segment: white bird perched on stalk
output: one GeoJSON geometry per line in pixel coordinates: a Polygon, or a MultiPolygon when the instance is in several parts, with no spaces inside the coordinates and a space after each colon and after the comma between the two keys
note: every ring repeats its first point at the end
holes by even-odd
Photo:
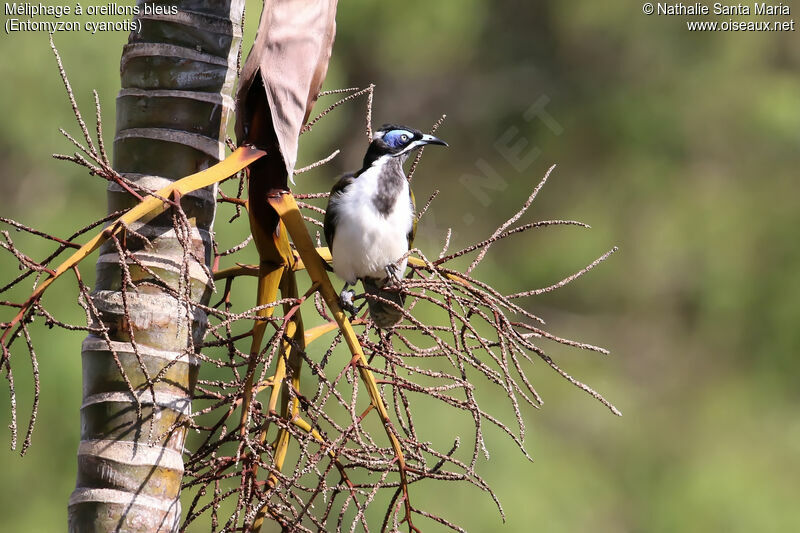
{"type": "Polygon", "coordinates": [[[366,292],[370,315],[377,327],[386,328],[394,326],[402,319],[403,298],[399,290],[385,290],[399,284],[407,264],[407,253],[411,247],[416,229],[416,221],[414,197],[403,169],[403,164],[412,152],[427,144],[448,145],[444,141],[413,128],[390,124],[376,131],[366,153],[362,168],[357,172],[345,174],[336,184],[331,191],[324,221],[324,232],[332,257],[333,271],[346,282],[340,296],[342,307],[354,314],[357,310],[353,303],[354,291],[348,288],[361,279],[366,292]],[[395,305],[375,299],[376,296],[395,305]]]}

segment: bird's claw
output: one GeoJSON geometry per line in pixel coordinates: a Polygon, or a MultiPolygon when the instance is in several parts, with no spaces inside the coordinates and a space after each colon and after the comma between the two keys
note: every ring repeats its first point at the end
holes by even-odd
{"type": "Polygon", "coordinates": [[[399,285],[401,284],[401,279],[399,273],[399,268],[395,263],[391,263],[385,267],[386,272],[389,279],[392,284],[399,285]]]}
{"type": "Polygon", "coordinates": [[[340,304],[343,310],[353,315],[357,313],[358,309],[356,307],[354,303],[355,291],[351,289],[343,289],[340,294],[340,304]]]}

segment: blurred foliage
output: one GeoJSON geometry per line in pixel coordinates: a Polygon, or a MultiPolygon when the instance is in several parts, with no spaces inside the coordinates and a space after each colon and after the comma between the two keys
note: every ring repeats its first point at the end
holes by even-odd
{"type": "MultiPolygon", "coordinates": [[[[796,33],[688,33],[680,17],[644,17],[637,3],[487,1],[381,3],[355,0],[340,5],[338,38],[327,86],[332,88],[376,83],[375,122],[394,121],[425,128],[445,112],[449,117],[439,132],[452,148],[425,159],[414,180],[418,200],[437,188],[442,190],[419,234],[421,248],[436,255],[447,227],[454,227],[456,245],[486,233],[512,213],[552,162],[560,164],[527,217],[580,219],[595,229],[553,228],[500,247],[479,274],[505,290],[550,285],[618,243],[622,251],[575,285],[528,301],[529,308],[546,319],[551,332],[612,348],[611,358],[547,345],[561,365],[607,395],[625,414],[620,420],[545,369],[535,376],[546,403],[542,411],[528,411],[528,448],[537,461],[528,464],[509,440],[490,434],[492,456],[482,470],[498,491],[509,518],[504,531],[791,531],[800,527],[800,420],[797,416],[800,339],[800,256],[797,170],[800,166],[800,52],[796,33]],[[462,186],[463,175],[480,175],[487,164],[502,178],[477,189],[462,186]],[[513,164],[498,147],[527,142],[522,154],[541,153],[523,165],[513,164]],[[557,125],[524,115],[541,101],[557,125]]],[[[48,154],[72,150],[57,128],[77,131],[44,33],[0,36],[0,145],[4,177],[0,184],[0,214],[62,235],[104,214],[104,186],[79,168],[51,160],[48,154]]],[[[81,335],[48,335],[39,331],[43,397],[33,446],[24,460],[5,448],[0,454],[2,467],[0,531],[63,531],[67,498],[73,487],[79,430],[81,335]]],[[[97,89],[104,107],[107,145],[112,141],[119,55],[126,34],[61,33],[55,36],[81,107],[91,117],[91,89],[97,89]]],[[[301,142],[300,167],[340,146],[343,151],[330,166],[300,176],[298,191],[327,190],[337,172],[358,167],[363,153],[363,101],[337,110],[301,142]]],[[[474,531],[495,530],[500,520],[488,497],[466,487],[415,486],[432,504],[474,531]]],[[[66,282],[49,294],[50,308],[73,321],[81,318],[66,282]]],[[[30,376],[18,359],[16,378],[23,414],[30,406],[30,376]]],[[[259,10],[258,2],[249,2],[245,42],[252,41],[259,10]]],[[[228,228],[220,216],[217,231],[232,244],[246,227],[228,228]]],[[[437,420],[439,431],[458,433],[457,421],[437,420]]],[[[5,256],[0,263],[5,280],[17,269],[5,256]]],[[[7,400],[0,400],[0,419],[7,425],[7,400]]]]}

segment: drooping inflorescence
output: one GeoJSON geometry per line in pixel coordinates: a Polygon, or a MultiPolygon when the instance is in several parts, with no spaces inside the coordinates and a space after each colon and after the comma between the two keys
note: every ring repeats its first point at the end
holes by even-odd
{"type": "MultiPolygon", "coordinates": [[[[540,343],[546,341],[607,354],[602,348],[561,338],[543,329],[543,321],[519,301],[569,284],[608,257],[615,249],[549,287],[504,294],[472,274],[495,243],[554,225],[587,226],[571,219],[520,222],[554,168],[550,168],[520,209],[486,238],[451,252],[449,231],[435,259],[416,249],[410,251],[409,268],[400,290],[406,294],[403,323],[390,330],[375,329],[366,312],[349,321],[328,301],[324,288],[331,283],[310,268],[315,257],[330,260],[326,248],[310,249],[297,236],[322,226],[324,193],[297,194],[276,207],[293,240],[290,275],[281,277],[281,296],[257,306],[244,295],[252,295],[261,269],[238,259],[249,247],[250,237],[232,243],[214,242],[212,268],[206,271],[217,291],[209,306],[193,303],[189,268],[205,268],[191,241],[191,222],[182,211],[179,196],[157,198],[172,214],[173,229],[183,249],[181,279],[176,291],[126,246],[130,239],[151,246],[147,236],[112,214],[65,237],[55,236],[2,217],[0,224],[51,242],[56,249],[41,261],[28,257],[4,230],[0,246],[18,261],[22,273],[4,282],[1,293],[28,284],[32,295],[22,302],[0,301],[9,314],[2,317],[2,368],[10,388],[12,447],[17,442],[16,401],[12,367],[26,350],[33,366],[35,397],[22,452],[30,445],[39,399],[39,363],[28,323],[40,316],[48,326],[84,331],[106,343],[130,395],[137,400],[137,419],[147,417],[141,407],[149,396],[155,398],[154,383],[168,379],[169,364],[152,374],[141,356],[147,349],[130,328],[130,339],[144,382],[136,386],[129,380],[89,288],[80,277],[81,259],[58,263],[81,246],[84,236],[111,222],[101,235],[116,253],[120,276],[122,325],[132,302],[128,295],[146,292],[149,285],[171,291],[187,316],[204,315],[209,323],[198,343],[190,337],[184,356],[200,364],[192,408],[169,429],[188,428],[191,434],[184,459],[185,530],[202,520],[213,531],[257,530],[263,520],[273,520],[289,531],[417,530],[417,522],[433,521],[457,531],[463,531],[452,519],[431,514],[412,492],[419,480],[468,483],[488,493],[502,513],[499,500],[477,470],[481,456],[489,457],[486,426],[495,426],[515,442],[525,458],[523,408],[543,403],[532,382],[531,364],[537,359],[619,415],[618,411],[596,391],[571,376],[547,354],[540,343]],[[41,304],[42,286],[64,268],[75,273],[78,305],[84,310],[85,323],[69,325],[41,304]],[[457,416],[466,422],[470,430],[443,438],[429,421],[457,416]],[[504,412],[488,408],[483,400],[491,388],[508,398],[504,412]],[[296,199],[305,225],[291,219],[291,205],[296,199]],[[147,274],[145,282],[133,278],[131,268],[147,274]],[[466,268],[458,268],[464,257],[473,258],[466,268]],[[252,350],[255,332],[263,336],[252,350]]],[[[59,65],[84,141],[64,134],[80,151],[55,157],[75,162],[141,199],[153,196],[112,170],[103,146],[98,97],[96,144],[82,119],[59,59],[59,65]]],[[[217,203],[234,208],[232,224],[244,208],[244,174],[234,174],[230,196],[220,190],[217,203]]],[[[370,135],[373,86],[346,90],[347,95],[308,123],[304,132],[340,105],[362,95],[367,95],[366,130],[370,135]]],[[[140,437],[143,446],[164,439],[149,426],[140,437]]],[[[297,171],[297,175],[326,164],[338,151],[297,171]]],[[[438,192],[418,212],[424,216],[438,192]]],[[[414,160],[409,180],[420,161],[414,160]]]]}

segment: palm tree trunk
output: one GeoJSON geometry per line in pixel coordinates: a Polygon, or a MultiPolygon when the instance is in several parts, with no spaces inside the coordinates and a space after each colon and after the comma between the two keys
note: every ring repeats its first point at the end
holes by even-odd
{"type": "MultiPolygon", "coordinates": [[[[181,295],[191,295],[192,302],[208,303],[211,284],[207,269],[213,256],[211,231],[215,213],[215,187],[186,195],[180,202],[190,223],[185,233],[174,228],[174,210],[129,228],[122,240],[107,242],[99,251],[96,286],[90,303],[98,310],[93,325],[105,327],[107,333],[87,336],[82,346],[83,399],[76,488],[69,501],[69,532],[177,532],[181,516],[179,497],[183,468],[182,455],[186,429],[171,429],[188,413],[197,372],[193,346],[201,339],[206,325],[206,314],[181,302],[181,295]]],[[[177,2],[177,12],[169,12],[169,4],[138,1],[142,31],[132,33],[121,57],[121,89],[117,101],[117,125],[114,146],[114,169],[139,185],[152,190],[210,166],[223,158],[227,121],[233,110],[232,96],[241,37],[241,18],[245,0],[177,2]],[[167,7],[167,14],[145,14],[145,6],[167,7]]],[[[108,211],[113,212],[133,206],[137,200],[114,184],[108,188],[108,211]]]]}

